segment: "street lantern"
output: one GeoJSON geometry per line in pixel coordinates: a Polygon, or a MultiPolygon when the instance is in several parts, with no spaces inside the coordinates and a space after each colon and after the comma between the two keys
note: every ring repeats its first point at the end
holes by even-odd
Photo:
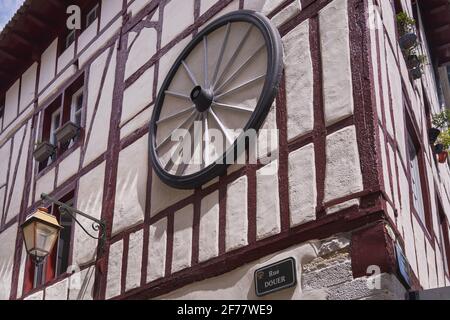
{"type": "Polygon", "coordinates": [[[40,264],[52,250],[58,238],[59,233],[62,228],[54,215],[49,214],[47,208],[39,208],[36,212],[27,218],[25,222],[21,226],[22,231],[27,252],[35,264],[40,264]]]}
{"type": "MultiPolygon", "coordinates": [[[[62,228],[55,216],[49,214],[47,208],[39,208],[34,214],[28,217],[21,227],[27,252],[36,265],[42,263],[52,250],[58,238],[59,233],[62,228]]],[[[106,240],[106,224],[104,220],[100,220],[95,218],[65,204],[53,198],[46,194],[41,194],[42,201],[50,202],[58,206],[59,211],[61,215],[67,215],[71,217],[88,236],[99,241],[99,253],[102,254],[104,245],[106,240]],[[76,218],[77,215],[87,218],[93,222],[91,226],[94,231],[99,232],[99,236],[92,235],[76,218]]]]}

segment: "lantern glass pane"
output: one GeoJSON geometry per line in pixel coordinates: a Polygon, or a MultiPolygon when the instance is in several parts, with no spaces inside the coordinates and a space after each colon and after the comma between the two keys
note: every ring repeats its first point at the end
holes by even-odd
{"type": "Polygon", "coordinates": [[[35,234],[36,224],[37,223],[33,222],[29,224],[25,226],[24,225],[23,231],[24,239],[27,250],[28,251],[35,247],[35,234]]]}
{"type": "Polygon", "coordinates": [[[58,234],[59,229],[41,223],[37,223],[36,234],[36,243],[35,247],[37,255],[45,255],[51,251],[56,241],[58,234]]]}

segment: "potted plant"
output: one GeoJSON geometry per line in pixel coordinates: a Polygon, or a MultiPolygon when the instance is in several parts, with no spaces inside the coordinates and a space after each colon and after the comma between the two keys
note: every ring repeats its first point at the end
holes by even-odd
{"type": "Polygon", "coordinates": [[[440,163],[444,163],[447,161],[448,155],[448,151],[450,148],[450,130],[448,129],[440,133],[438,139],[438,143],[435,147],[435,151],[438,156],[438,160],[440,163]]]}
{"type": "Polygon", "coordinates": [[[407,66],[409,70],[417,68],[422,66],[427,63],[427,59],[425,55],[419,55],[414,52],[410,52],[408,55],[406,60],[407,66]]]}
{"type": "Polygon", "coordinates": [[[405,12],[402,12],[397,15],[397,22],[400,35],[399,44],[403,50],[407,50],[413,47],[417,44],[417,36],[414,32],[414,28],[416,21],[408,16],[405,12]]]}
{"type": "Polygon", "coordinates": [[[57,130],[55,133],[57,141],[62,145],[63,145],[69,142],[78,135],[80,128],[77,124],[74,123],[69,121],[65,124],[59,128],[57,130]]]}
{"type": "Polygon", "coordinates": [[[450,109],[447,109],[437,114],[433,115],[432,120],[432,122],[433,128],[430,128],[428,132],[430,144],[434,144],[438,138],[441,131],[442,130],[449,127],[450,115],[450,109]]]}
{"type": "Polygon", "coordinates": [[[33,155],[34,157],[37,162],[43,162],[45,161],[55,153],[56,148],[57,147],[52,144],[46,141],[41,141],[43,142],[38,142],[34,145],[36,145],[33,155]]]}
{"type": "Polygon", "coordinates": [[[417,80],[421,78],[423,74],[423,71],[421,67],[415,67],[417,68],[413,68],[410,72],[411,75],[414,80],[417,80]]]}

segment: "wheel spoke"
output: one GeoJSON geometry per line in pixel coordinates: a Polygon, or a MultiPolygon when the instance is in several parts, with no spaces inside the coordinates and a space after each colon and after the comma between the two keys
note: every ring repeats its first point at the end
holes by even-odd
{"type": "MultiPolygon", "coordinates": [[[[184,144],[184,141],[192,129],[193,125],[194,127],[195,120],[196,122],[199,118],[199,114],[197,114],[194,120],[190,125],[186,133],[183,137],[181,141],[179,141],[179,143],[175,151],[172,156],[169,160],[165,167],[165,171],[169,171],[173,168],[174,164],[173,157],[178,157],[181,150],[184,144]]],[[[180,164],[179,164],[175,175],[179,175],[183,174],[188,164],[182,163],[180,164]],[[180,167],[181,165],[182,169],[181,173],[179,173],[180,167]],[[185,167],[183,169],[182,165],[183,166],[185,167]]],[[[192,155],[191,158],[189,159],[192,159],[192,155]]],[[[192,147],[191,150],[192,152],[192,147]]]]}
{"type": "Polygon", "coordinates": [[[207,36],[204,36],[203,40],[204,48],[204,82],[205,88],[207,88],[209,87],[208,78],[208,45],[207,36]]]}
{"type": "Polygon", "coordinates": [[[256,77],[248,81],[233,88],[227,91],[216,96],[214,97],[217,99],[236,91],[253,83],[265,77],[265,74],[256,77]]]}
{"type": "Polygon", "coordinates": [[[156,123],[158,125],[163,122],[170,120],[188,112],[193,110],[194,106],[195,105],[193,105],[188,108],[184,109],[180,111],[170,115],[164,118],[158,120],[156,123]]]}
{"type": "Polygon", "coordinates": [[[218,125],[222,132],[223,133],[230,144],[230,146],[233,142],[233,138],[232,140],[230,136],[229,137],[229,133],[228,133],[226,128],[222,122],[218,117],[214,111],[213,111],[211,107],[209,110],[210,114],[211,114],[218,125]]]}
{"type": "Polygon", "coordinates": [[[189,96],[185,94],[180,93],[168,90],[167,91],[166,89],[165,94],[175,97],[183,99],[187,99],[187,100],[191,101],[191,100],[190,96],[189,96]]]}
{"type": "Polygon", "coordinates": [[[228,23],[226,29],[226,33],[224,38],[222,44],[218,59],[215,70],[214,75],[212,81],[212,83],[215,83],[222,61],[224,53],[228,40],[230,32],[231,23],[228,23]]]}
{"type": "Polygon", "coordinates": [[[252,109],[238,106],[227,104],[216,102],[215,101],[211,104],[218,107],[233,109],[235,110],[242,111],[251,113],[255,110],[252,109]]]}
{"type": "Polygon", "coordinates": [[[223,70],[219,78],[214,82],[213,87],[214,88],[215,88],[217,84],[221,82],[223,78],[229,69],[233,64],[240,52],[251,32],[253,27],[254,26],[250,25],[247,30],[243,37],[240,41],[235,51],[223,70]]]}
{"type": "MultiPolygon", "coordinates": [[[[245,67],[252,62],[254,57],[266,46],[263,44],[243,63],[224,81],[215,91],[220,92],[220,90],[224,88],[229,82],[234,80],[245,67]]],[[[220,81],[217,82],[220,83],[220,81]]]]}
{"type": "Polygon", "coordinates": [[[189,117],[184,120],[182,124],[181,124],[176,128],[170,131],[172,132],[168,135],[168,136],[164,138],[162,142],[156,146],[156,150],[157,150],[164,145],[171,139],[173,131],[180,129],[182,127],[188,123],[194,122],[194,120],[192,120],[193,116],[197,113],[196,110],[193,110],[189,117]]]}
{"type": "Polygon", "coordinates": [[[198,84],[197,80],[196,79],[186,62],[183,59],[182,64],[188,75],[190,79],[194,85],[195,86],[199,85],[198,84]]]}
{"type": "Polygon", "coordinates": [[[203,149],[204,154],[202,158],[202,163],[201,168],[203,169],[209,162],[209,151],[210,153],[209,139],[210,139],[209,135],[208,120],[206,112],[205,114],[204,112],[202,120],[204,129],[203,139],[204,145],[204,151],[203,149]]]}

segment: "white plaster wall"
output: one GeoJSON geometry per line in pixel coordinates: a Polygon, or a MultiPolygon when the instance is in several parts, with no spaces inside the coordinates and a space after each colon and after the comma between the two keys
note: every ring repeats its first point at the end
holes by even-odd
{"type": "Polygon", "coordinates": [[[75,42],[73,42],[68,48],[61,53],[57,59],[57,73],[59,73],[66,68],[68,64],[72,61],[75,55],[75,42]]]}
{"type": "Polygon", "coordinates": [[[148,153],[148,135],[145,135],[131,145],[120,152],[117,176],[117,180],[115,204],[112,233],[116,234],[130,227],[143,222],[145,210],[147,189],[148,153]],[[132,165],[130,165],[130,159],[134,159],[132,165]]]}
{"type": "Polygon", "coordinates": [[[425,246],[425,239],[424,234],[416,218],[414,216],[412,217],[413,225],[414,239],[416,248],[418,267],[418,272],[417,274],[420,282],[424,289],[430,289],[429,283],[428,272],[428,263],[425,246]]]}
{"type": "Polygon", "coordinates": [[[123,245],[123,241],[121,240],[116,242],[110,246],[108,265],[107,283],[105,297],[107,299],[113,298],[121,293],[121,279],[122,265],[123,245]]]}
{"type": "Polygon", "coordinates": [[[325,190],[324,202],[358,192],[363,189],[362,177],[356,135],[356,130],[354,126],[350,126],[340,130],[332,134],[327,136],[326,143],[326,167],[325,190]]]}
{"type": "Polygon", "coordinates": [[[67,278],[53,285],[46,288],[45,291],[45,300],[67,300],[68,296],[69,283],[69,279],[67,278]]]}
{"type": "Polygon", "coordinates": [[[257,181],[256,186],[256,193],[257,197],[256,202],[256,213],[257,235],[257,239],[262,239],[279,233],[281,229],[280,214],[280,205],[278,183],[278,160],[273,161],[257,171],[256,176],[257,181]]]}
{"type": "Polygon", "coordinates": [[[8,300],[10,295],[12,277],[12,273],[15,248],[15,244],[17,232],[18,225],[14,224],[0,234],[0,251],[1,255],[0,264],[0,300],[8,300]]]}
{"type": "Polygon", "coordinates": [[[148,4],[152,1],[150,0],[137,0],[133,1],[131,0],[127,0],[128,4],[128,12],[132,14],[134,16],[148,4]]]}
{"type": "Polygon", "coordinates": [[[122,123],[131,119],[132,118],[151,103],[153,99],[153,90],[154,68],[152,67],[147,70],[142,76],[129,87],[125,90],[124,95],[122,111],[122,123]]]}
{"type": "Polygon", "coordinates": [[[79,67],[81,68],[89,61],[90,61],[94,54],[95,54],[100,50],[104,49],[109,41],[114,37],[117,37],[119,32],[122,25],[122,16],[119,16],[112,24],[109,28],[101,30],[98,36],[89,46],[84,48],[80,53],[79,60],[79,67]]]}
{"type": "Polygon", "coordinates": [[[57,44],[58,40],[56,38],[52,43],[44,52],[41,57],[41,62],[39,78],[39,92],[54,78],[56,70],[55,71],[56,65],[57,44]]]}
{"type": "Polygon", "coordinates": [[[226,250],[229,251],[245,246],[248,242],[247,238],[248,226],[248,220],[247,211],[248,207],[247,202],[247,177],[243,176],[228,185],[227,188],[226,215],[226,250]]]}
{"type": "Polygon", "coordinates": [[[78,52],[82,51],[94,38],[97,34],[98,24],[94,22],[86,29],[81,33],[78,39],[78,41],[77,48],[78,52]]]}
{"type": "Polygon", "coordinates": [[[288,138],[289,140],[312,131],[313,127],[313,75],[312,64],[309,40],[309,21],[307,20],[287,34],[283,39],[284,49],[285,50],[284,59],[286,79],[286,93],[288,138]]]}
{"type": "Polygon", "coordinates": [[[69,279],[69,300],[93,300],[93,287],[95,280],[95,269],[93,266],[86,268],[79,272],[74,273],[69,279]]]}
{"type": "Polygon", "coordinates": [[[153,172],[152,178],[151,199],[151,216],[155,215],[162,210],[168,207],[193,194],[193,190],[182,190],[173,188],[162,182],[157,175],[153,172]]]}
{"type": "Polygon", "coordinates": [[[149,242],[148,255],[147,278],[147,282],[151,282],[164,276],[165,274],[166,253],[167,245],[167,218],[164,218],[149,226],[149,242]]]}
{"type": "Polygon", "coordinates": [[[53,168],[38,179],[36,180],[35,195],[35,200],[39,200],[42,193],[46,193],[49,194],[54,189],[55,173],[55,169],[53,168]]]}
{"type": "Polygon", "coordinates": [[[170,69],[178,56],[186,46],[193,37],[189,35],[181,41],[172,47],[167,53],[163,55],[159,61],[159,66],[158,81],[157,88],[159,93],[160,88],[170,69]]]}
{"type": "Polygon", "coordinates": [[[75,66],[74,65],[70,65],[69,67],[65,69],[62,73],[58,74],[57,78],[52,77],[52,84],[49,86],[39,94],[38,102],[41,105],[46,102],[47,99],[51,97],[51,95],[56,93],[56,92],[70,77],[74,75],[77,70],[75,66]]]}
{"type": "Polygon", "coordinates": [[[125,78],[127,78],[139,69],[143,65],[156,53],[157,33],[154,28],[145,28],[144,26],[140,33],[130,32],[128,41],[129,49],[129,54],[126,66],[125,78]],[[135,35],[137,37],[135,40],[135,35]]]}
{"type": "Polygon", "coordinates": [[[6,127],[8,125],[17,117],[18,113],[19,96],[20,84],[20,80],[18,80],[6,91],[5,100],[5,105],[3,121],[3,127],[6,127]]]}
{"type": "Polygon", "coordinates": [[[25,300],[43,300],[44,298],[44,291],[42,290],[40,291],[39,291],[31,295],[30,295],[23,299],[25,300]]]}
{"type": "Polygon", "coordinates": [[[326,124],[328,125],[336,122],[352,114],[353,114],[353,93],[351,72],[348,15],[347,1],[335,0],[319,12],[319,18],[322,62],[323,70],[323,91],[325,115],[326,124]]]}
{"type": "Polygon", "coordinates": [[[180,33],[190,25],[194,22],[194,0],[172,0],[164,7],[164,15],[162,33],[161,45],[163,47],[176,37],[180,33]],[[174,20],[177,23],[173,23],[174,20]]]}
{"type": "Polygon", "coordinates": [[[279,27],[290,19],[294,17],[296,15],[301,11],[301,5],[300,0],[296,0],[290,4],[275,15],[272,19],[272,23],[277,27],[279,27]]]}
{"type": "Polygon", "coordinates": [[[270,110],[259,131],[258,130],[257,153],[258,159],[262,159],[265,163],[276,157],[278,153],[279,139],[279,131],[277,130],[276,115],[276,108],[274,103],[270,110]]]}
{"type": "Polygon", "coordinates": [[[140,286],[141,280],[142,255],[143,253],[143,229],[130,234],[127,265],[126,284],[125,290],[127,291],[140,286]]]}
{"type": "MultiPolygon", "coordinates": [[[[105,168],[105,164],[104,162],[80,178],[79,183],[76,207],[81,211],[87,213],[96,218],[100,218],[101,214],[102,206],[104,180],[105,168]]],[[[94,260],[98,241],[91,238],[83,232],[78,225],[75,225],[73,251],[73,262],[79,265],[85,264],[94,260]]],[[[93,222],[83,217],[78,217],[78,219],[83,226],[90,226],[93,222]]],[[[94,231],[90,230],[91,234],[96,235],[94,231]]]]}
{"type": "Polygon", "coordinates": [[[121,12],[123,4],[123,0],[102,0],[101,7],[100,28],[100,30],[104,28],[111,20],[121,12]]]}
{"type": "MultiPolygon", "coordinates": [[[[298,279],[301,280],[302,269],[302,265],[307,263],[317,256],[317,247],[315,242],[300,244],[254,261],[216,277],[193,283],[163,296],[157,299],[179,299],[196,300],[200,299],[241,300],[251,299],[255,300],[288,299],[306,299],[314,297],[314,295],[308,294],[302,294],[301,282],[295,287],[287,289],[259,298],[255,295],[254,286],[254,271],[259,268],[284,259],[290,257],[294,257],[296,261],[298,279]],[[216,285],[220,282],[220,286],[216,285]]],[[[327,295],[321,294],[323,300],[327,295]]]]}
{"type": "Polygon", "coordinates": [[[0,148],[0,159],[5,159],[1,162],[0,167],[0,185],[4,185],[7,181],[8,165],[10,152],[11,148],[11,144],[12,140],[10,139],[5,142],[0,148]]]}
{"type": "Polygon", "coordinates": [[[67,156],[59,165],[58,172],[57,182],[57,186],[59,186],[70,178],[78,172],[79,163],[80,155],[80,149],[78,148],[67,156]]]}
{"type": "Polygon", "coordinates": [[[108,52],[107,50],[92,64],[90,69],[89,88],[87,106],[87,121],[86,123],[90,125],[92,119],[95,106],[100,88],[100,84],[104,70],[107,68],[106,76],[103,88],[101,92],[98,108],[93,123],[90,139],[86,147],[85,159],[83,165],[87,165],[105,151],[107,147],[109,130],[104,129],[109,127],[111,112],[111,107],[112,103],[115,77],[116,55],[115,49],[108,66],[105,66],[108,52]]]}
{"type": "Polygon", "coordinates": [[[14,146],[13,155],[12,162],[10,170],[10,177],[8,185],[9,189],[8,193],[12,191],[11,199],[10,197],[9,204],[6,223],[7,222],[14,217],[19,214],[23,195],[25,180],[26,165],[27,163],[29,146],[31,129],[31,121],[25,124],[22,129],[18,131],[18,133],[14,138],[14,146]],[[14,171],[17,165],[17,172],[14,183],[13,182],[14,171]],[[22,141],[24,138],[23,145],[21,150],[20,157],[19,156],[20,145],[22,141]],[[25,134],[25,128],[27,129],[25,134]]]}
{"type": "Polygon", "coordinates": [[[138,114],[121,127],[121,133],[120,131],[121,139],[122,139],[127,136],[134,132],[137,129],[147,126],[151,118],[153,110],[153,106],[151,106],[144,110],[143,110],[138,114]]]}
{"type": "Polygon", "coordinates": [[[316,203],[317,193],[316,187],[315,166],[314,148],[313,144],[310,144],[289,154],[289,165],[288,169],[289,181],[289,194],[290,222],[292,227],[305,223],[309,221],[315,220],[316,203]]]}
{"type": "Polygon", "coordinates": [[[193,213],[193,205],[189,205],[175,212],[174,221],[173,247],[172,266],[171,270],[173,274],[174,273],[190,266],[191,265],[192,253],[193,213]]]}
{"type": "Polygon", "coordinates": [[[37,72],[37,68],[38,64],[34,62],[22,76],[21,89],[20,103],[19,112],[21,112],[27,107],[28,107],[33,100],[35,95],[36,82],[37,72]]]}
{"type": "Polygon", "coordinates": [[[219,252],[219,248],[218,244],[219,240],[219,200],[218,191],[215,191],[202,199],[201,204],[200,215],[199,238],[199,261],[201,262],[206,261],[212,258],[217,256],[219,252]]]}

